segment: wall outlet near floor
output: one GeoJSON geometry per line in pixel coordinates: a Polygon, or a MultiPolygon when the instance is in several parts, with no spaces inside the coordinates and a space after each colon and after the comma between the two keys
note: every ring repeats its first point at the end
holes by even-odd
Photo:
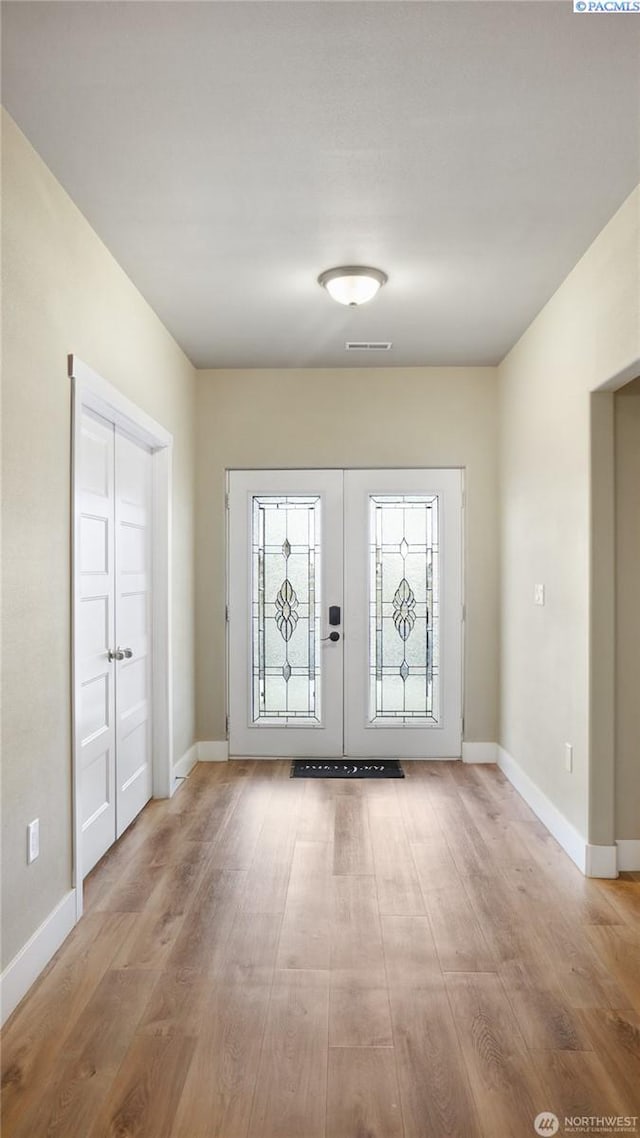
{"type": "Polygon", "coordinates": [[[569,743],[565,743],[565,768],[567,772],[571,773],[573,768],[573,746],[569,743]]]}
{"type": "Polygon", "coordinates": [[[544,584],[534,584],[534,604],[542,606],[545,604],[545,588],[544,584]]]}
{"type": "Polygon", "coordinates": [[[37,818],[27,825],[27,864],[30,864],[38,858],[40,850],[39,829],[39,819],[37,818]]]}

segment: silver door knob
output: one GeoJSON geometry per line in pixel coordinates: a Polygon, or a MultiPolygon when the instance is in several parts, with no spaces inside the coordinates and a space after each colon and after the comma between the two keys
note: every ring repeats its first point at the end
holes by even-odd
{"type": "Polygon", "coordinates": [[[115,650],[109,649],[107,654],[109,661],[119,661],[132,658],[133,654],[132,650],[128,648],[121,648],[119,645],[115,650]]]}

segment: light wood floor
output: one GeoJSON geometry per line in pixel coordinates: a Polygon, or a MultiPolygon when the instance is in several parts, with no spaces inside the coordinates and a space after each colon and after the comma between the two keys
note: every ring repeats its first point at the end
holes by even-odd
{"type": "Polygon", "coordinates": [[[239,762],[198,766],[171,802],[152,803],[86,882],[87,913],[5,1029],[3,1046],[4,1138],[440,1138],[521,1138],[533,1134],[533,1118],[544,1109],[563,1115],[640,1115],[640,878],[630,874],[616,882],[585,881],[496,768],[447,763],[408,763],[405,781],[290,781],[285,762],[239,762]]]}

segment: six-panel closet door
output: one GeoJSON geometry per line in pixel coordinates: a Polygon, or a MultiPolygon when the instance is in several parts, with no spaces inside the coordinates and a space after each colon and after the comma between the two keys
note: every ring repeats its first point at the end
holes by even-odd
{"type": "Polygon", "coordinates": [[[151,739],[151,526],[152,522],[151,453],[93,412],[83,410],[78,478],[80,501],[77,533],[79,592],[76,671],[76,714],[79,725],[78,758],[81,772],[80,783],[83,873],[87,873],[145,805],[152,793],[151,739]]]}

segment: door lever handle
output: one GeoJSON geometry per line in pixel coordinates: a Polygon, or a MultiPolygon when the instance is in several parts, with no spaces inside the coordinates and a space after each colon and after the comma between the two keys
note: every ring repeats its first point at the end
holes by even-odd
{"type": "Polygon", "coordinates": [[[107,653],[109,661],[119,661],[132,658],[133,654],[132,650],[128,648],[121,648],[119,645],[115,650],[109,649],[107,653]]]}
{"type": "Polygon", "coordinates": [[[332,642],[337,642],[340,638],[340,634],[336,631],[332,631],[328,636],[320,638],[323,642],[328,640],[332,642]]]}

